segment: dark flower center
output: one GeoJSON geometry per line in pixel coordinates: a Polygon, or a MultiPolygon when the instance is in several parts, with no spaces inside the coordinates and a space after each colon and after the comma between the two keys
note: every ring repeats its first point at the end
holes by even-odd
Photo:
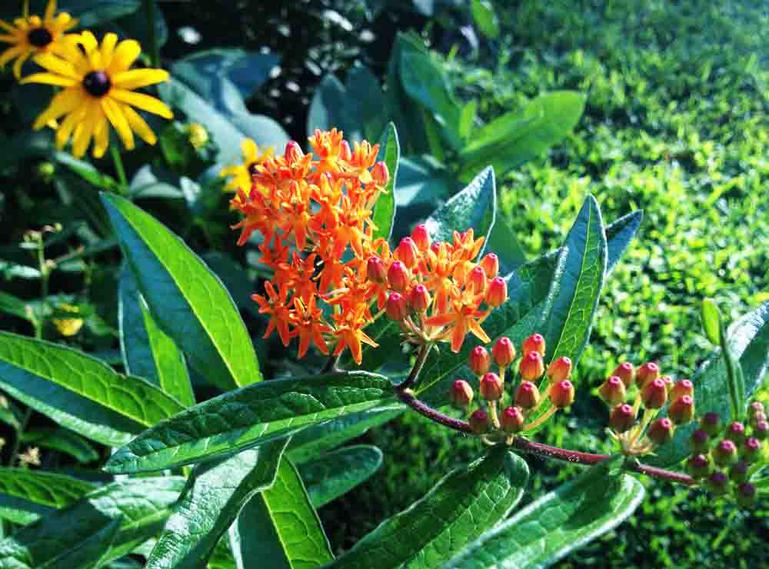
{"type": "Polygon", "coordinates": [[[45,47],[53,41],[53,37],[50,31],[43,27],[31,29],[27,34],[27,38],[30,44],[38,48],[45,47]]]}
{"type": "Polygon", "coordinates": [[[85,75],[82,84],[86,91],[91,95],[95,97],[101,97],[107,94],[111,87],[111,81],[105,72],[101,71],[92,71],[85,75]]]}
{"type": "Polygon", "coordinates": [[[248,171],[251,176],[255,175],[257,173],[257,169],[259,165],[257,162],[252,162],[254,163],[249,164],[247,168],[248,171]]]}

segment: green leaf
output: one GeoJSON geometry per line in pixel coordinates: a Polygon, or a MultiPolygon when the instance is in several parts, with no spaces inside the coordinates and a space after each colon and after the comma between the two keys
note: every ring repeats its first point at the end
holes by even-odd
{"type": "Polygon", "coordinates": [[[163,525],[170,512],[169,508],[176,500],[185,483],[182,477],[157,477],[155,478],[127,479],[96,489],[68,507],[55,511],[0,542],[0,569],[30,569],[44,567],[72,568],[70,555],[78,558],[78,566],[88,566],[88,562],[104,564],[123,556],[154,535],[163,525]],[[100,532],[107,532],[107,527],[116,522],[118,526],[108,550],[90,547],[88,539],[100,532]],[[91,553],[87,560],[82,554],[85,549],[91,553]],[[66,534],[66,539],[59,538],[64,527],[66,534]]]}
{"type": "Polygon", "coordinates": [[[141,5],[141,0],[100,0],[98,3],[91,0],[62,0],[58,2],[60,11],[66,11],[79,20],[79,27],[84,29],[90,27],[106,23],[126,15],[131,14],[139,9],[141,5]]]}
{"type": "Polygon", "coordinates": [[[247,503],[230,532],[230,537],[238,569],[245,569],[253,566],[255,560],[259,560],[259,565],[273,569],[311,569],[333,559],[329,545],[316,512],[313,508],[300,478],[293,464],[285,456],[280,462],[274,486],[258,494],[247,503]]]}
{"type": "Polygon", "coordinates": [[[366,445],[354,445],[329,452],[305,463],[298,470],[306,487],[312,503],[314,507],[319,508],[343,495],[372,476],[381,467],[383,455],[380,449],[374,446],[366,445]]]}
{"type": "Polygon", "coordinates": [[[499,23],[496,13],[492,4],[489,0],[472,0],[470,7],[472,16],[476,26],[482,34],[491,39],[496,39],[499,35],[500,30],[499,23]]]}
{"type": "Polygon", "coordinates": [[[210,382],[224,390],[258,381],[261,377],[251,339],[233,301],[219,279],[185,243],[154,218],[126,200],[114,195],[103,194],[102,199],[117,233],[125,258],[137,281],[140,290],[155,320],[162,330],[170,336],[183,351],[191,366],[210,382]]]}
{"type": "Polygon", "coordinates": [[[547,567],[615,527],[632,514],[643,498],[645,488],[629,474],[613,473],[613,464],[600,464],[591,468],[580,476],[538,499],[497,527],[484,535],[447,565],[452,569],[480,569],[502,567],[529,569],[547,567]]]}
{"type": "Polygon", "coordinates": [[[719,330],[719,340],[721,348],[723,361],[726,369],[726,375],[730,406],[731,417],[743,420],[746,408],[745,380],[743,371],[741,367],[739,359],[733,352],[729,343],[726,329],[723,323],[720,323],[719,330]]]}
{"type": "Polygon", "coordinates": [[[84,180],[93,186],[101,190],[113,190],[119,187],[118,182],[111,177],[102,173],[90,163],[79,159],[74,158],[71,154],[61,151],[54,152],[54,157],[58,163],[64,166],[84,180]]]}
{"type": "Polygon", "coordinates": [[[500,274],[506,275],[526,262],[526,256],[524,251],[517,238],[508,224],[504,219],[496,218],[489,234],[487,242],[484,249],[484,253],[487,252],[496,254],[499,260],[500,274]]]}
{"type": "Polygon", "coordinates": [[[391,235],[395,213],[395,187],[397,178],[400,153],[400,148],[397,131],[393,122],[388,124],[380,139],[380,149],[376,160],[386,162],[390,177],[384,191],[377,200],[372,211],[372,219],[376,227],[374,238],[381,237],[389,241],[391,235]]]}
{"type": "Polygon", "coordinates": [[[118,446],[125,443],[144,426],[150,426],[182,410],[183,406],[143,379],[121,375],[99,360],[67,347],[0,331],[0,387],[10,395],[67,428],[95,441],[111,446],[118,446]]]}
{"type": "Polygon", "coordinates": [[[335,75],[327,74],[322,78],[315,91],[309,108],[307,120],[307,135],[311,137],[316,129],[327,130],[334,128],[340,128],[345,129],[346,115],[345,117],[346,99],[345,87],[335,75]]]}
{"type": "Polygon", "coordinates": [[[583,112],[585,103],[585,95],[571,91],[557,91],[541,95],[531,101],[520,111],[509,113],[497,118],[471,135],[471,142],[461,150],[459,157],[461,164],[463,177],[467,177],[477,170],[490,164],[499,172],[503,173],[537,156],[562,139],[574,128],[583,112]]]}
{"type": "Polygon", "coordinates": [[[28,303],[23,300],[3,291],[0,291],[0,313],[2,313],[17,317],[29,321],[30,319],[30,311],[28,308],[28,303]]]}
{"type": "Polygon", "coordinates": [[[56,510],[70,505],[95,488],[95,484],[61,474],[17,468],[0,467],[0,517],[21,524],[28,524],[56,510]]]}
{"type": "Polygon", "coordinates": [[[258,492],[273,484],[281,455],[286,445],[285,439],[244,451],[217,463],[196,466],[146,563],[146,569],[199,568],[209,558],[217,543],[237,517],[244,504],[258,492]]]}
{"type": "Polygon", "coordinates": [[[720,331],[721,327],[721,316],[717,304],[711,299],[704,299],[702,303],[702,312],[701,316],[704,331],[706,336],[711,343],[717,346],[721,345],[721,335],[720,331]]]}
{"type": "Polygon", "coordinates": [[[345,125],[345,128],[356,127],[349,131],[345,130],[346,137],[356,140],[360,138],[373,140],[387,128],[388,116],[382,111],[385,107],[385,96],[380,85],[379,80],[368,67],[356,63],[347,73],[345,85],[346,97],[345,105],[350,125],[345,125]]]}
{"type": "Polygon", "coordinates": [[[31,431],[25,431],[21,439],[26,443],[58,451],[70,455],[81,463],[89,463],[98,459],[99,455],[92,445],[83,438],[69,430],[61,428],[52,429],[42,428],[38,428],[31,431]]]}
{"type": "Polygon", "coordinates": [[[520,499],[528,479],[528,468],[524,460],[509,452],[502,445],[492,449],[482,458],[447,475],[427,494],[404,511],[385,521],[372,532],[363,537],[355,546],[328,567],[338,569],[364,568],[369,569],[400,567],[425,568],[442,567],[446,561],[479,536],[505,518],[520,499]]]}
{"type": "Polygon", "coordinates": [[[166,393],[186,406],[194,405],[195,400],[183,356],[172,339],[161,330],[153,318],[145,301],[139,291],[134,275],[128,267],[124,265],[119,280],[119,295],[118,314],[120,329],[121,349],[126,370],[130,373],[147,379],[158,386],[166,393]]]}
{"type": "Polygon", "coordinates": [[[493,168],[486,168],[481,172],[465,188],[453,196],[436,210],[425,222],[432,239],[439,241],[452,241],[454,231],[462,232],[472,228],[477,238],[481,236],[488,238],[493,226],[496,215],[496,189],[494,172],[493,168]]]}
{"type": "Polygon", "coordinates": [[[320,423],[348,414],[374,408],[393,398],[391,384],[385,377],[363,372],[344,372],[303,378],[271,380],[226,393],[190,408],[157,426],[144,432],[127,445],[115,452],[105,467],[109,472],[120,473],[159,470],[226,455],[292,434],[303,427],[320,423]]]}

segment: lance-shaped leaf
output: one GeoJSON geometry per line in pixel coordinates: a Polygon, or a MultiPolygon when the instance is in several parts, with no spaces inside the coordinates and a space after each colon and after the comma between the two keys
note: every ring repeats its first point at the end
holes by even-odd
{"type": "Polygon", "coordinates": [[[365,481],[377,471],[382,463],[382,453],[380,449],[374,446],[366,445],[355,445],[331,451],[301,465],[299,471],[312,503],[314,507],[319,508],[348,492],[355,487],[365,481]]]}
{"type": "Polygon", "coordinates": [[[424,568],[440,567],[464,547],[505,518],[520,499],[528,478],[528,468],[524,460],[500,446],[492,449],[482,458],[469,465],[453,471],[436,485],[429,493],[406,510],[385,521],[371,533],[365,536],[350,550],[329,566],[335,569],[349,568],[381,569],[397,567],[424,568]]]}
{"type": "Polygon", "coordinates": [[[472,569],[501,568],[530,569],[548,567],[568,554],[617,526],[632,514],[643,498],[644,490],[642,484],[628,474],[615,473],[613,464],[599,464],[572,481],[563,485],[532,503],[499,526],[485,534],[446,566],[455,569],[472,569]]]}
{"type": "Polygon", "coordinates": [[[19,524],[27,524],[58,509],[68,506],[96,487],[95,485],[89,482],[61,474],[17,468],[0,468],[0,517],[19,524]]]}
{"type": "Polygon", "coordinates": [[[260,565],[272,569],[311,569],[333,559],[326,536],[294,465],[285,456],[280,462],[276,479],[272,487],[257,494],[242,510],[237,521],[230,529],[230,540],[238,569],[249,569],[257,559],[260,565]]]}
{"type": "Polygon", "coordinates": [[[118,312],[120,331],[121,349],[125,366],[127,372],[145,378],[159,386],[162,390],[186,406],[193,405],[195,401],[183,356],[172,339],[159,328],[139,291],[132,271],[124,265],[119,278],[118,312]]]}
{"type": "Polygon", "coordinates": [[[377,161],[383,161],[387,166],[390,177],[384,191],[378,198],[372,211],[372,219],[376,228],[374,232],[374,237],[380,237],[389,240],[392,231],[395,214],[395,191],[400,155],[400,146],[395,125],[391,121],[387,126],[379,142],[380,146],[377,161]]]}
{"type": "Polygon", "coordinates": [[[157,220],[125,199],[112,195],[102,194],[102,200],[112,221],[128,265],[134,274],[140,290],[155,320],[163,331],[169,335],[183,351],[189,362],[204,378],[224,390],[252,383],[261,379],[255,352],[248,333],[233,301],[219,279],[187,245],[157,220]]]}
{"type": "Polygon", "coordinates": [[[24,432],[21,438],[24,443],[61,452],[71,456],[81,463],[89,463],[98,459],[100,455],[89,442],[82,437],[67,429],[61,428],[37,428],[33,430],[28,430],[24,432]]]}
{"type": "Polygon", "coordinates": [[[0,331],[0,387],[10,395],[62,425],[88,438],[107,445],[116,446],[123,444],[144,427],[153,425],[183,409],[181,405],[144,379],[122,376],[99,360],[67,347],[0,331]]]}
{"type": "Polygon", "coordinates": [[[262,382],[224,394],[190,408],[147,431],[113,454],[105,468],[114,473],[148,471],[174,467],[230,454],[272,440],[285,437],[304,427],[330,420],[348,414],[374,408],[393,397],[391,383],[385,377],[363,372],[349,372],[293,379],[284,379],[262,382]]]}
{"type": "Polygon", "coordinates": [[[30,569],[42,567],[73,567],[71,564],[58,565],[59,560],[77,558],[79,566],[103,564],[123,556],[157,533],[170,513],[169,506],[175,502],[184,484],[184,479],[180,477],[127,479],[96,489],[68,507],[54,512],[0,541],[0,569],[30,569]],[[109,533],[108,527],[114,522],[119,526],[110,540],[110,547],[106,551],[101,547],[89,547],[94,535],[109,533]],[[85,558],[84,551],[90,551],[90,559],[85,558]],[[67,538],[60,538],[64,529],[67,538]]]}
{"type": "Polygon", "coordinates": [[[196,466],[146,563],[146,569],[200,568],[210,556],[220,538],[235,520],[243,506],[255,493],[272,485],[285,444],[285,440],[266,444],[255,449],[249,449],[217,463],[196,466]]]}

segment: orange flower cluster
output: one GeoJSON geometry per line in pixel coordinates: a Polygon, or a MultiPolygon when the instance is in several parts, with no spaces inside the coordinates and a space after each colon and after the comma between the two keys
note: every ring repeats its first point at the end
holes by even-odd
{"type": "Polygon", "coordinates": [[[375,238],[372,211],[377,198],[385,191],[390,176],[385,162],[376,162],[379,147],[364,141],[350,146],[339,130],[317,131],[309,140],[313,152],[304,154],[296,142],[288,143],[282,155],[268,155],[251,167],[251,189],[240,188],[230,205],[244,216],[235,227],[242,229],[238,244],[243,245],[255,231],[261,235],[262,262],[272,269],[273,276],[265,285],[265,294],[253,294],[261,313],[271,316],[265,337],[276,331],[285,346],[298,337],[298,356],[303,357],[312,344],[322,353],[338,355],[348,348],[357,364],[362,362],[362,345],[378,346],[363,329],[384,313],[399,321],[408,339],[421,342],[451,339],[452,349],[458,351],[468,331],[488,342],[480,324],[491,308],[506,300],[506,281],[497,277],[498,265],[495,255],[488,255],[479,263],[475,263],[484,239],[474,239],[472,231],[454,234],[453,243],[431,243],[424,226],[417,227],[412,237],[405,238],[393,252],[384,238],[375,238]]]}

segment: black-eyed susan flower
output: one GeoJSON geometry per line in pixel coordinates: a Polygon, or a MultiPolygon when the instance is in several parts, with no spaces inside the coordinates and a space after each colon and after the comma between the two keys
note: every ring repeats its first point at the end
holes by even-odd
{"type": "Polygon", "coordinates": [[[62,87],[45,110],[36,118],[33,128],[39,129],[52,122],[64,117],[56,132],[56,144],[60,149],[72,138],[72,153],[77,157],[83,156],[93,139],[92,155],[97,158],[103,156],[109,144],[109,124],[115,129],[126,149],[134,149],[134,132],[148,144],[155,144],[156,136],[135,108],[169,119],[173,116],[171,110],[157,98],[134,91],[139,88],[166,81],[169,76],[166,70],[147,68],[130,69],[142,51],[139,43],[134,40],[117,41],[117,36],[112,33],[105,34],[100,45],[92,33],[86,31],[79,36],[76,42],[68,42],[61,54],[46,53],[35,56],[34,61],[46,71],[26,76],[21,83],[41,83],[62,87]]]}
{"type": "Polygon", "coordinates": [[[272,153],[272,147],[261,152],[255,141],[249,138],[245,138],[241,144],[241,149],[243,160],[241,164],[231,165],[224,168],[220,171],[220,176],[229,178],[224,187],[226,191],[236,192],[240,189],[247,192],[251,185],[252,175],[255,171],[255,167],[263,163],[272,153]]]}
{"type": "Polygon", "coordinates": [[[32,56],[43,53],[55,53],[60,50],[65,39],[70,37],[66,32],[70,30],[77,24],[77,20],[72,18],[67,12],[56,13],[56,0],[49,0],[42,18],[37,15],[27,15],[17,18],[11,24],[0,19],[0,42],[11,45],[0,54],[0,67],[15,59],[13,71],[17,79],[21,77],[21,68],[25,61],[32,56]]]}

